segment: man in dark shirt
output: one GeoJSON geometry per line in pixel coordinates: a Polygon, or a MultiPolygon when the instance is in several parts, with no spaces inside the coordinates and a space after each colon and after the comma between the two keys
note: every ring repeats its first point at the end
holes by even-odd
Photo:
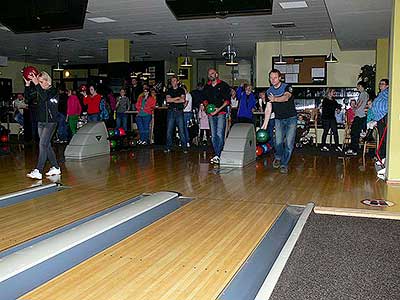
{"type": "Polygon", "coordinates": [[[208,71],[208,81],[203,90],[203,98],[204,96],[203,104],[206,108],[210,104],[215,104],[216,110],[208,115],[209,119],[210,126],[213,146],[215,155],[210,162],[214,164],[220,164],[220,156],[224,145],[225,137],[225,132],[228,108],[230,104],[230,88],[228,84],[218,78],[220,76],[214,68],[210,68],[208,71]]]}
{"type": "Polygon", "coordinates": [[[279,70],[274,69],[269,72],[269,79],[271,86],[266,92],[269,101],[265,113],[265,120],[262,129],[267,129],[271,111],[275,112],[275,158],[273,162],[273,168],[280,168],[280,173],[287,174],[288,172],[288,165],[294,146],[296,133],[297,117],[297,113],[295,107],[292,88],[290,85],[281,82],[281,74],[279,70]]]}
{"type": "Polygon", "coordinates": [[[131,82],[132,84],[131,90],[130,92],[130,96],[131,102],[133,106],[133,108],[135,103],[136,103],[139,96],[143,91],[143,88],[139,83],[137,79],[138,78],[132,78],[131,82]]]}
{"type": "Polygon", "coordinates": [[[168,106],[167,119],[167,142],[165,152],[170,152],[172,147],[175,130],[176,126],[178,127],[179,135],[184,153],[187,153],[187,142],[185,137],[184,126],[184,121],[183,112],[185,100],[185,91],[177,85],[179,82],[177,76],[171,76],[171,85],[172,87],[168,89],[166,97],[166,101],[168,106]]]}

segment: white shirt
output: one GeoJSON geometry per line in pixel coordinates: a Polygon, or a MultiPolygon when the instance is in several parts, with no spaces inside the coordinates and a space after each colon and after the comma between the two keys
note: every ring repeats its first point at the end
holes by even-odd
{"type": "Polygon", "coordinates": [[[192,97],[190,93],[186,93],[186,95],[185,99],[187,103],[186,107],[184,108],[184,112],[192,112],[192,97]]]}
{"type": "Polygon", "coordinates": [[[231,107],[234,108],[238,107],[238,102],[237,98],[231,98],[231,107]]]}

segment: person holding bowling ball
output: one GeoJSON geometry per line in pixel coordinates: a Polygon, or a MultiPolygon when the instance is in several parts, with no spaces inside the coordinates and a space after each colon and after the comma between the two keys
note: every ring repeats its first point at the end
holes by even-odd
{"type": "Polygon", "coordinates": [[[294,148],[297,123],[297,114],[294,103],[293,90],[291,86],[281,81],[282,77],[280,71],[276,69],[272,69],[269,73],[269,80],[271,85],[266,92],[269,101],[265,110],[265,115],[264,122],[261,128],[267,130],[269,120],[272,110],[275,114],[275,157],[273,163],[273,168],[280,169],[280,173],[284,174],[288,174],[288,165],[294,148]]]}
{"type": "Polygon", "coordinates": [[[25,82],[25,98],[28,99],[36,96],[38,100],[38,132],[40,141],[39,142],[39,158],[35,169],[26,175],[30,178],[41,180],[44,167],[47,160],[49,160],[51,165],[50,169],[46,174],[46,176],[60,175],[61,171],[57,161],[56,156],[51,146],[51,140],[55,132],[57,126],[58,104],[58,92],[52,85],[52,80],[48,73],[42,72],[37,75],[33,73],[29,74],[27,78],[23,77],[25,82]]]}
{"type": "Polygon", "coordinates": [[[219,74],[214,68],[208,69],[208,81],[203,90],[203,104],[206,108],[208,115],[214,152],[214,156],[209,163],[216,164],[220,164],[220,156],[224,145],[225,137],[225,131],[227,118],[226,117],[230,103],[230,98],[231,98],[229,85],[225,82],[219,79],[219,74]],[[207,105],[214,105],[216,109],[207,109],[207,105]]]}

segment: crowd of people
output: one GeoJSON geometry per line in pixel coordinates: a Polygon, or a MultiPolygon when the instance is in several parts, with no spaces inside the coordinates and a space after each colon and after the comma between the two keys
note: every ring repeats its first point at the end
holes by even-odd
{"type": "MultiPolygon", "coordinates": [[[[26,176],[41,180],[46,159],[50,160],[51,168],[45,175],[59,175],[61,171],[51,146],[52,137],[57,132],[57,142],[67,142],[77,132],[78,121],[82,113],[86,112],[88,122],[104,121],[108,127],[122,128],[128,132],[128,111],[136,110],[136,122],[139,134],[138,145],[150,145],[150,126],[156,106],[165,103],[167,107],[166,142],[164,152],[173,151],[177,128],[179,139],[179,144],[185,154],[192,145],[193,135],[197,137],[198,144],[211,143],[213,147],[213,155],[209,163],[219,164],[227,132],[232,123],[251,123],[268,131],[274,150],[273,167],[286,175],[299,129],[304,129],[306,122],[296,111],[292,86],[282,81],[282,75],[279,70],[272,69],[269,74],[270,87],[265,91],[261,91],[256,95],[251,84],[241,84],[236,90],[220,79],[216,69],[210,68],[208,72],[208,81],[204,84],[198,84],[197,88],[189,92],[185,85],[181,84],[176,76],[171,76],[168,88],[161,90],[157,90],[132,78],[130,86],[122,87],[117,98],[111,93],[99,93],[94,85],[82,86],[77,90],[56,90],[49,75],[43,71],[39,75],[31,74],[25,81],[25,94],[19,94],[14,102],[15,112],[15,120],[23,126],[23,111],[33,103],[35,104],[34,114],[31,118],[33,130],[37,130],[39,138],[39,158],[36,168],[26,176]],[[254,114],[257,110],[262,113],[261,123],[257,124],[254,114]],[[190,129],[193,123],[197,123],[196,132],[192,133],[190,129]]],[[[321,151],[330,151],[325,141],[330,130],[335,143],[334,151],[342,152],[339,140],[337,125],[343,118],[351,127],[351,143],[345,155],[357,155],[361,135],[369,139],[372,126],[377,126],[380,136],[383,137],[387,121],[388,95],[389,81],[383,78],[380,82],[380,92],[375,100],[370,98],[362,81],[356,85],[360,93],[357,100],[353,100],[344,115],[341,105],[335,100],[335,89],[328,88],[319,108],[323,130],[321,145],[321,151]]],[[[382,142],[378,158],[385,158],[385,142],[382,142]]]]}

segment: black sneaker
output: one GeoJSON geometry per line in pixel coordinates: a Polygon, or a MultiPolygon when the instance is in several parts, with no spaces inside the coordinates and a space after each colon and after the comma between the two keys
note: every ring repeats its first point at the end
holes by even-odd
{"type": "Polygon", "coordinates": [[[164,149],[164,153],[170,153],[171,151],[171,149],[167,148],[168,149],[164,149]]]}

